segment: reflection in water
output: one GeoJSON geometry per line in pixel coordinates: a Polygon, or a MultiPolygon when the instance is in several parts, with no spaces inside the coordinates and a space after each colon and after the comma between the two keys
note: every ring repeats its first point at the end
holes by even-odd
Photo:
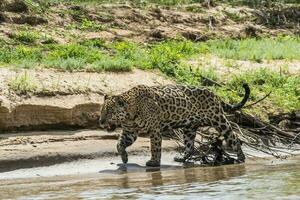
{"type": "Polygon", "coordinates": [[[206,199],[232,199],[251,198],[263,198],[272,199],[285,197],[289,199],[297,199],[300,192],[300,161],[296,163],[272,166],[263,166],[258,170],[254,170],[245,165],[232,165],[216,167],[195,167],[182,169],[175,169],[169,170],[157,168],[151,172],[146,172],[147,168],[137,165],[130,164],[125,166],[121,166],[117,171],[107,171],[96,174],[89,177],[55,178],[38,179],[0,182],[0,199],[14,198],[31,199],[51,199],[52,197],[56,199],[76,199],[80,198],[89,199],[188,199],[199,199],[199,197],[206,199]],[[131,172],[134,167],[143,169],[145,172],[131,172]]]}

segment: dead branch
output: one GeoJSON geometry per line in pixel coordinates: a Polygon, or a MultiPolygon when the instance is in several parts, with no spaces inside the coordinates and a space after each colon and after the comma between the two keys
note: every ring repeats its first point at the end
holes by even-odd
{"type": "Polygon", "coordinates": [[[252,107],[252,106],[257,104],[262,101],[268,97],[269,97],[272,92],[270,92],[262,98],[255,102],[247,105],[242,108],[245,108],[252,107]]]}
{"type": "Polygon", "coordinates": [[[203,85],[210,86],[215,85],[220,87],[224,87],[225,86],[213,80],[203,76],[204,75],[200,75],[201,79],[201,83],[202,81],[203,85]]]}

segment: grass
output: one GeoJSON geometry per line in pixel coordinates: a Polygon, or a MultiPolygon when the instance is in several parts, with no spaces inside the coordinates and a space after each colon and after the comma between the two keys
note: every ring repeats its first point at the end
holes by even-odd
{"type": "Polygon", "coordinates": [[[224,40],[211,40],[207,42],[194,43],[187,40],[173,40],[143,45],[127,41],[108,43],[100,39],[87,40],[69,44],[56,44],[52,42],[48,44],[31,44],[37,37],[33,36],[34,34],[23,33],[18,35],[17,39],[26,43],[14,46],[4,44],[0,49],[0,63],[5,64],[18,64],[19,66],[24,62],[33,62],[50,67],[59,68],[72,71],[77,70],[82,70],[86,68],[90,70],[94,69],[97,71],[103,70],[122,71],[130,70],[133,67],[144,69],[158,69],[167,75],[173,77],[177,77],[178,70],[183,73],[180,67],[183,61],[202,54],[210,54],[229,59],[225,64],[227,67],[240,68],[234,60],[248,60],[258,62],[265,60],[274,60],[278,59],[293,60],[300,60],[300,38],[296,36],[295,37],[285,36],[274,38],[249,39],[237,40],[230,39],[224,40]]]}
{"type": "Polygon", "coordinates": [[[12,46],[4,44],[0,49],[0,62],[5,63],[20,62],[29,60],[42,63],[56,60],[57,62],[72,58],[75,59],[80,59],[82,64],[86,63],[91,64],[102,59],[108,61],[107,56],[114,60],[127,60],[135,67],[146,69],[157,68],[168,75],[173,77],[175,74],[176,67],[184,59],[188,59],[196,55],[207,54],[211,54],[231,60],[226,63],[231,67],[238,67],[233,60],[248,60],[258,62],[265,60],[278,60],[282,59],[289,60],[300,60],[300,38],[296,36],[295,37],[285,36],[274,38],[268,38],[254,39],[254,38],[239,40],[228,39],[224,40],[211,40],[207,42],[194,43],[187,40],[173,40],[144,45],[127,41],[107,43],[100,39],[87,40],[69,44],[56,44],[52,42],[46,42],[46,44],[38,44],[30,45],[37,39],[33,34],[24,33],[16,35],[16,39],[25,43],[20,45],[12,46]]]}
{"type": "Polygon", "coordinates": [[[281,74],[277,72],[272,71],[268,69],[258,69],[260,70],[251,71],[241,75],[233,79],[229,82],[229,86],[236,88],[242,84],[242,82],[246,82],[250,84],[252,88],[253,97],[258,97],[262,93],[272,92],[270,99],[275,105],[286,110],[294,110],[300,108],[300,76],[292,76],[281,74]]]}
{"type": "MultiPolygon", "coordinates": [[[[249,84],[251,91],[250,101],[255,102],[270,92],[272,93],[268,98],[258,105],[259,109],[250,111],[266,119],[267,113],[279,111],[283,111],[285,112],[300,109],[300,76],[291,76],[288,74],[281,74],[266,68],[262,68],[257,70],[248,71],[233,77],[226,81],[226,88],[214,86],[210,86],[225,102],[236,103],[240,101],[244,93],[242,86],[245,82],[249,84]]],[[[191,72],[186,66],[177,70],[178,76],[175,77],[178,82],[193,85],[202,85],[206,83],[201,81],[200,75],[211,79],[218,82],[225,82],[224,78],[219,76],[214,68],[210,67],[203,69],[198,69],[191,72]]]]}
{"type": "Polygon", "coordinates": [[[299,60],[300,58],[300,37],[281,36],[276,38],[261,38],[263,39],[250,38],[242,40],[234,40],[230,39],[224,40],[213,40],[208,42],[208,47],[210,50],[210,52],[224,58],[234,59],[239,60],[249,60],[253,61],[260,62],[265,59],[268,60],[275,60],[279,59],[294,60],[292,59],[299,60]]]}
{"type": "Polygon", "coordinates": [[[95,22],[87,19],[83,19],[79,27],[80,30],[91,31],[101,31],[106,29],[106,27],[105,26],[95,22]]]}
{"type": "MultiPolygon", "coordinates": [[[[219,77],[214,68],[205,66],[191,71],[190,66],[185,61],[204,54],[214,54],[226,58],[231,58],[225,62],[226,67],[238,68],[243,67],[236,64],[235,59],[241,59],[259,61],[266,59],[293,59],[300,60],[298,47],[300,43],[299,37],[280,37],[272,39],[268,38],[256,39],[234,40],[229,40],[224,41],[216,40],[206,42],[196,43],[186,40],[177,40],[167,41],[150,44],[139,44],[127,41],[120,41],[108,43],[100,39],[96,39],[81,41],[77,43],[67,44],[46,44],[40,45],[24,44],[15,46],[3,45],[0,49],[0,61],[2,64],[13,65],[18,68],[32,68],[36,66],[43,67],[53,68],[65,71],[84,71],[101,72],[105,71],[122,72],[130,71],[134,68],[147,69],[158,69],[165,74],[180,83],[195,85],[204,84],[201,80],[201,75],[220,82],[226,80],[222,77],[219,77]]],[[[243,82],[249,83],[251,88],[251,101],[256,101],[270,91],[272,91],[272,95],[262,103],[250,111],[261,116],[266,116],[266,111],[271,112],[275,110],[290,111],[300,108],[300,76],[289,76],[284,70],[280,73],[269,71],[266,68],[254,71],[249,71],[245,73],[227,80],[227,85],[232,90],[227,90],[220,88],[212,87],[222,98],[223,100],[231,103],[240,101],[241,97],[239,93],[243,94],[243,90],[241,86],[243,82]]],[[[22,94],[32,91],[36,88],[33,80],[26,74],[23,74],[10,81],[10,88],[22,94]]]]}
{"type": "Polygon", "coordinates": [[[59,59],[47,60],[44,62],[44,65],[48,68],[52,68],[59,69],[63,71],[78,71],[83,70],[86,64],[86,63],[85,59],[79,58],[74,58],[70,57],[72,58],[68,58],[62,59],[64,58],[59,59]]]}
{"type": "Polygon", "coordinates": [[[41,60],[42,58],[42,54],[39,47],[30,47],[22,45],[18,45],[14,47],[8,46],[6,46],[0,47],[0,63],[7,63],[9,64],[14,63],[18,63],[31,61],[35,61],[37,62],[41,60]]]}
{"type": "Polygon", "coordinates": [[[267,117],[268,113],[272,113],[280,111],[287,112],[300,109],[300,76],[290,76],[287,74],[281,74],[277,72],[274,72],[268,69],[260,69],[247,72],[233,78],[227,82],[227,86],[232,90],[227,90],[224,88],[214,88],[215,91],[221,96],[223,100],[233,103],[235,102],[239,102],[242,97],[237,95],[238,93],[243,94],[244,92],[241,86],[245,81],[249,84],[251,91],[250,101],[256,101],[258,100],[270,92],[272,94],[266,99],[247,111],[254,114],[259,116],[263,119],[268,120],[267,117]]]}
{"type": "Polygon", "coordinates": [[[8,85],[10,89],[15,91],[18,94],[26,94],[30,92],[34,92],[36,90],[37,86],[34,79],[25,71],[25,72],[17,76],[9,81],[8,85]]]}
{"type": "Polygon", "coordinates": [[[35,32],[25,31],[21,31],[19,32],[13,33],[11,37],[15,40],[22,43],[27,44],[31,44],[36,42],[40,37],[40,35],[39,34],[35,32]]]}
{"type": "Polygon", "coordinates": [[[103,58],[98,61],[93,63],[90,67],[90,71],[99,72],[105,71],[122,72],[131,71],[133,67],[133,62],[127,59],[120,57],[112,58],[104,56],[103,58]]]}

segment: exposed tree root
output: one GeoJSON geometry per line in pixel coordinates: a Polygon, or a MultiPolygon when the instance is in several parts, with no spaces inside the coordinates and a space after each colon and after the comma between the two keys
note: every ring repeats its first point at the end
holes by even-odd
{"type": "MultiPolygon", "coordinates": [[[[299,127],[283,129],[274,124],[264,122],[253,116],[239,111],[230,116],[231,124],[234,131],[242,142],[242,146],[252,151],[259,152],[278,158],[284,158],[289,155],[293,155],[293,152],[300,151],[300,136],[299,127]]],[[[231,157],[233,154],[221,150],[216,149],[217,133],[213,128],[206,127],[198,129],[198,136],[195,142],[195,150],[188,160],[188,161],[197,162],[208,165],[232,164],[238,161],[231,157]],[[221,152],[223,158],[217,158],[221,152]]],[[[183,146],[182,130],[178,129],[173,131],[173,139],[177,141],[180,146],[183,146]]],[[[293,120],[294,113],[287,113],[276,116],[271,116],[275,119],[282,118],[282,120],[290,119],[291,115],[293,120]]],[[[275,122],[281,122],[279,119],[275,122]]]]}

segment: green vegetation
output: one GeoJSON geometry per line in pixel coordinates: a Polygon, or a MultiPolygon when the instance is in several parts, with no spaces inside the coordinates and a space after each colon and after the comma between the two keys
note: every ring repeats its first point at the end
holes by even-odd
{"type": "Polygon", "coordinates": [[[111,67],[113,71],[124,71],[129,70],[133,67],[144,69],[150,69],[157,68],[169,76],[175,77],[178,69],[182,68],[182,61],[192,58],[194,56],[206,54],[212,54],[220,57],[232,59],[226,62],[225,66],[236,68],[241,67],[236,64],[234,60],[249,60],[259,62],[263,60],[274,60],[278,59],[293,60],[300,60],[300,37],[283,36],[272,39],[270,38],[234,40],[230,39],[224,40],[211,40],[207,42],[194,43],[187,40],[174,40],[144,45],[139,44],[127,41],[108,43],[100,39],[87,40],[71,44],[57,44],[50,42],[42,45],[33,43],[38,37],[30,32],[21,32],[15,35],[15,40],[25,42],[22,44],[13,46],[7,45],[3,45],[0,49],[0,63],[5,64],[20,64],[24,62],[35,62],[41,65],[68,70],[81,70],[86,69],[100,71],[100,69],[107,70],[111,67]],[[120,67],[124,64],[124,68],[120,67]]]}
{"type": "Polygon", "coordinates": [[[32,47],[21,45],[19,45],[14,47],[10,46],[6,46],[0,47],[0,63],[9,63],[7,64],[16,63],[28,62],[29,61],[27,60],[39,62],[42,58],[42,54],[39,47],[32,47]]]}
{"type": "Polygon", "coordinates": [[[21,94],[27,94],[28,92],[32,92],[36,90],[37,86],[34,80],[28,75],[26,71],[24,73],[19,75],[13,79],[12,78],[9,82],[9,88],[15,91],[16,93],[21,94]]]}
{"type": "Polygon", "coordinates": [[[38,33],[34,32],[24,31],[19,31],[21,32],[14,33],[11,37],[17,41],[25,44],[31,44],[36,42],[40,37],[38,33]]]}
{"type": "Polygon", "coordinates": [[[240,60],[250,60],[260,62],[264,59],[268,60],[281,59],[286,59],[290,60],[295,59],[300,60],[300,37],[281,36],[283,37],[278,37],[274,39],[270,38],[261,38],[263,39],[250,38],[242,40],[234,40],[230,39],[224,40],[213,40],[208,42],[208,45],[211,52],[221,57],[240,60]]]}
{"type": "Polygon", "coordinates": [[[93,21],[91,21],[87,19],[83,19],[80,26],[79,27],[80,30],[96,31],[106,30],[105,29],[105,27],[103,25],[96,23],[93,21]]]}
{"type": "Polygon", "coordinates": [[[290,76],[287,74],[281,74],[264,68],[262,69],[249,71],[233,78],[227,82],[227,86],[233,90],[227,90],[223,88],[218,88],[217,93],[224,99],[229,102],[238,102],[242,98],[238,96],[236,91],[243,94],[243,90],[241,87],[242,83],[246,82],[250,85],[251,91],[251,100],[256,101],[271,91],[271,95],[265,101],[261,103],[263,108],[256,111],[258,115],[266,115],[265,109],[267,108],[269,112],[281,110],[284,111],[288,111],[295,110],[300,108],[300,76],[290,76]]]}
{"type": "Polygon", "coordinates": [[[103,56],[101,60],[98,61],[93,63],[90,68],[91,72],[92,71],[98,72],[105,71],[122,72],[131,71],[134,63],[127,59],[120,57],[111,58],[107,56],[103,56]]]}
{"type": "MultiPolygon", "coordinates": [[[[219,77],[215,69],[209,66],[201,67],[194,67],[192,72],[186,61],[200,55],[211,54],[230,59],[225,61],[224,66],[237,69],[243,67],[239,65],[234,61],[240,59],[260,62],[265,59],[271,60],[278,59],[291,59],[300,60],[300,41],[299,37],[282,37],[272,39],[268,38],[255,39],[233,40],[228,39],[224,41],[218,40],[213,40],[206,42],[194,43],[187,40],[177,40],[167,41],[150,44],[139,44],[127,41],[121,41],[110,43],[104,41],[100,39],[86,40],[71,44],[46,44],[40,45],[29,43],[15,46],[3,45],[0,50],[0,62],[4,65],[13,65],[18,68],[32,68],[36,66],[40,67],[55,68],[60,70],[73,71],[89,71],[96,72],[109,71],[120,72],[129,71],[134,68],[147,69],[158,69],[165,74],[181,83],[196,85],[203,84],[201,81],[201,75],[220,82],[225,82],[224,78],[219,77]]],[[[300,76],[290,76],[283,71],[281,74],[263,69],[254,71],[250,71],[227,80],[227,85],[232,90],[228,90],[221,88],[212,87],[225,101],[232,102],[237,102],[242,97],[236,94],[243,94],[242,82],[246,82],[250,84],[251,90],[251,100],[254,101],[259,99],[270,91],[272,91],[271,96],[263,102],[271,109],[267,110],[280,110],[288,111],[300,108],[300,76]]],[[[20,93],[34,89],[35,86],[27,75],[25,74],[11,81],[10,87],[20,93]]],[[[253,110],[250,111],[260,115],[264,114],[263,109],[253,110]]]]}

